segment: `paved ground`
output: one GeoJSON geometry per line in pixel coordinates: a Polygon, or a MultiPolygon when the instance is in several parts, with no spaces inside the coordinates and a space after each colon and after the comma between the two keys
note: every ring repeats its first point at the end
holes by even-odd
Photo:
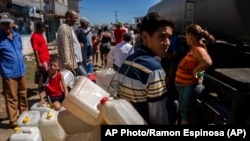
{"type": "MultiPolygon", "coordinates": [[[[0,88],[0,141],[7,141],[10,135],[14,133],[14,131],[13,129],[9,127],[8,123],[9,121],[7,119],[7,115],[5,107],[5,102],[4,98],[2,94],[2,90],[0,88]]],[[[34,103],[39,101],[39,96],[37,92],[37,86],[33,81],[29,82],[29,80],[27,83],[28,87],[28,99],[29,107],[31,107],[34,103]]],[[[57,51],[56,47],[52,46],[52,48],[50,45],[50,54],[56,54],[57,52],[57,51]]],[[[111,68],[113,62],[109,61],[107,67],[107,68],[111,68]]],[[[93,69],[95,70],[98,69],[102,69],[99,67],[97,67],[93,69]]],[[[99,57],[99,62],[98,66],[100,66],[100,59],[99,57]]]]}

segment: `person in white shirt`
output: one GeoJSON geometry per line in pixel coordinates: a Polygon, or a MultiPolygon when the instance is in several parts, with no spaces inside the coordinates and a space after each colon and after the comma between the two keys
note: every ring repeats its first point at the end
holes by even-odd
{"type": "Polygon", "coordinates": [[[131,41],[130,41],[133,46],[135,42],[135,37],[134,30],[132,26],[130,26],[128,32],[129,34],[130,32],[131,37],[131,41]]]}
{"type": "Polygon", "coordinates": [[[119,43],[110,51],[109,56],[113,61],[113,68],[115,71],[119,70],[120,67],[126,58],[130,55],[134,53],[134,51],[133,47],[130,43],[131,39],[131,37],[130,33],[124,33],[123,36],[123,41],[120,43],[119,43]]]}

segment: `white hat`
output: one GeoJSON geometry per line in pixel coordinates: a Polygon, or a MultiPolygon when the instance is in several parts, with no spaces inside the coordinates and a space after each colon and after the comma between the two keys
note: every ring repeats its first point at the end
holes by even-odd
{"type": "Polygon", "coordinates": [[[80,24],[81,23],[89,22],[89,21],[86,17],[82,17],[80,20],[80,24]]]}
{"type": "Polygon", "coordinates": [[[6,12],[2,12],[4,13],[0,13],[0,23],[7,22],[11,23],[13,21],[11,17],[11,14],[6,12]]]}

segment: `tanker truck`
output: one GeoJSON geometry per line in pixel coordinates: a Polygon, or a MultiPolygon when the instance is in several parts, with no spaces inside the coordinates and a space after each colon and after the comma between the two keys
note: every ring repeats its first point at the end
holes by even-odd
{"type": "Polygon", "coordinates": [[[193,23],[199,24],[203,28],[208,30],[211,34],[215,36],[216,43],[208,45],[207,46],[208,51],[213,61],[213,65],[205,72],[204,82],[205,88],[201,96],[197,100],[198,109],[203,123],[224,124],[249,124],[250,90],[250,16],[249,14],[250,0],[162,0],[157,3],[148,9],[148,12],[157,12],[164,16],[173,20],[176,26],[175,31],[181,38],[186,43],[184,33],[187,26],[193,23]]]}
{"type": "Polygon", "coordinates": [[[250,1],[248,0],[189,0],[163,0],[151,7],[147,12],[158,12],[171,19],[176,23],[176,32],[180,34],[185,30],[186,26],[192,23],[196,23],[200,25],[204,28],[207,28],[218,40],[222,40],[234,43],[235,42],[241,42],[250,41],[250,17],[249,13],[250,1]]]}

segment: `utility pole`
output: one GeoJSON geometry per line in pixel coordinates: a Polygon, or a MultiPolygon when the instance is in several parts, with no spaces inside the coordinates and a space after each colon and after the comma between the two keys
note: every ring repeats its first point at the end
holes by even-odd
{"type": "Polygon", "coordinates": [[[40,0],[40,9],[41,21],[44,22],[44,15],[42,14],[44,14],[43,1],[44,0],[40,0]]]}

